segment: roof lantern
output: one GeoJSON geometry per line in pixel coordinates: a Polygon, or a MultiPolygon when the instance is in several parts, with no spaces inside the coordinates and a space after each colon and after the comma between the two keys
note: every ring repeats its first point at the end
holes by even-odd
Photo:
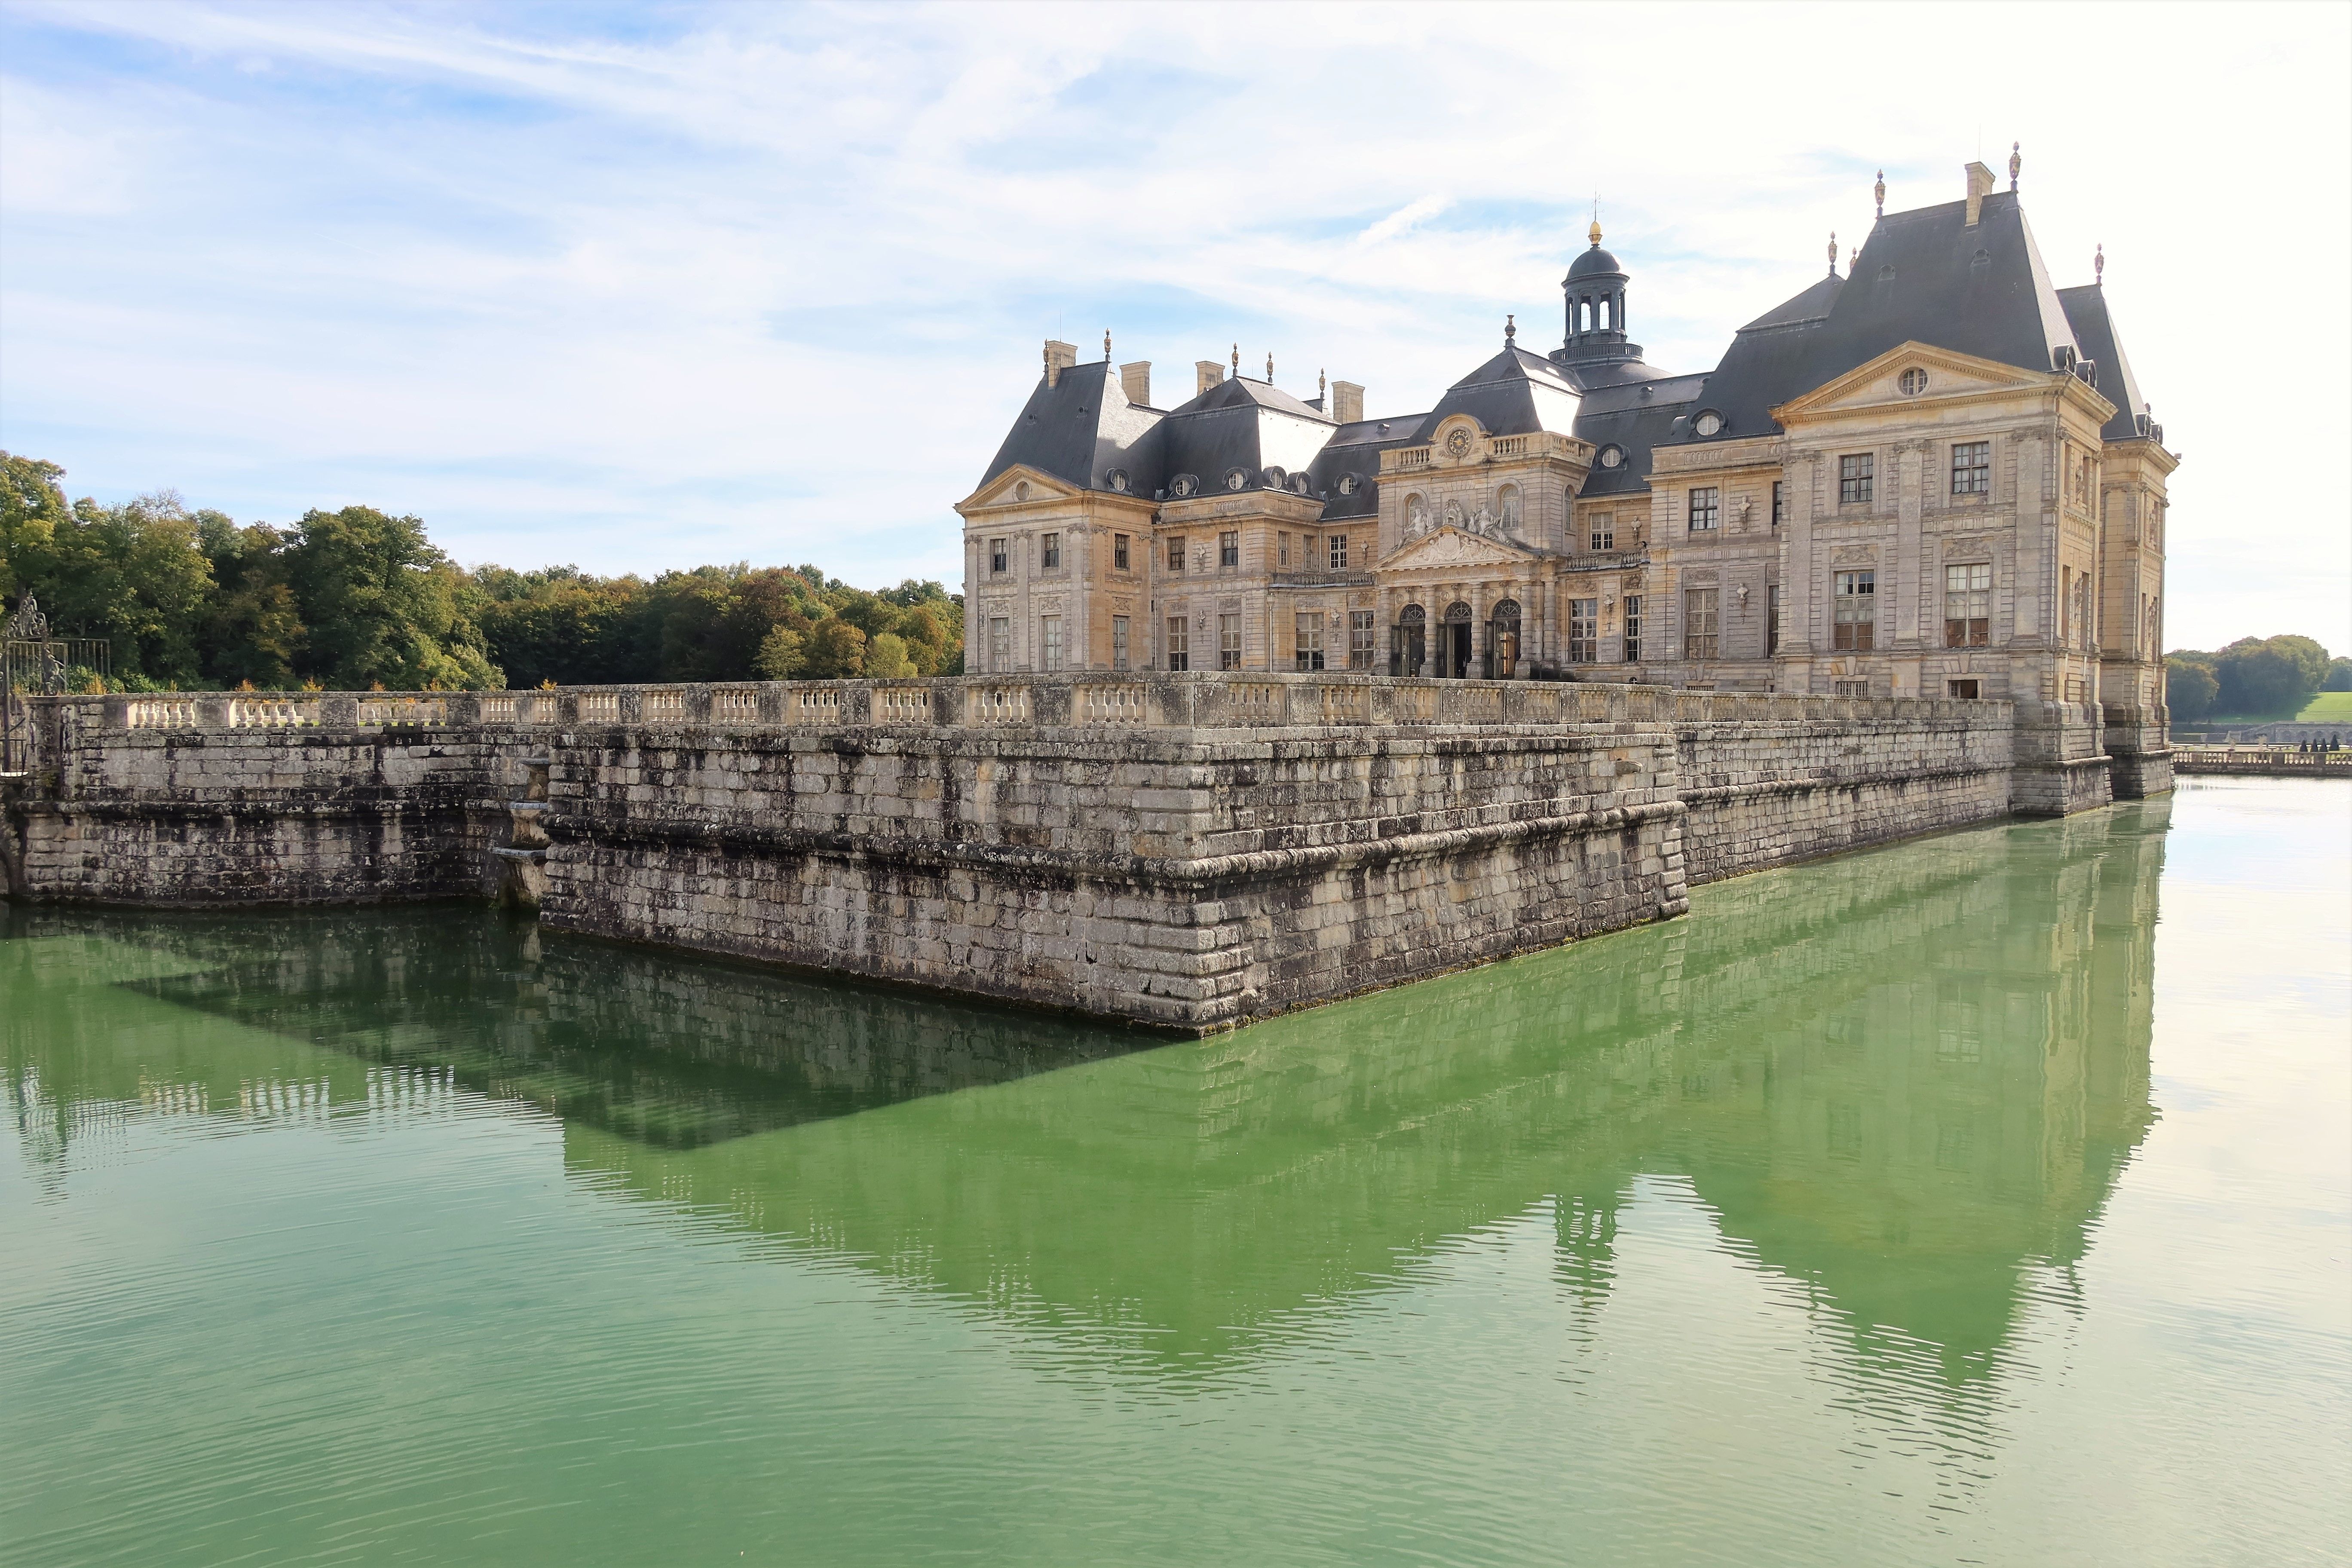
{"type": "Polygon", "coordinates": [[[1570,364],[1638,361],[1642,348],[1629,341],[1625,323],[1629,279],[1613,255],[1601,247],[1602,232],[1596,215],[1588,231],[1589,249],[1575,258],[1563,280],[1567,332],[1560,358],[1570,364]]]}

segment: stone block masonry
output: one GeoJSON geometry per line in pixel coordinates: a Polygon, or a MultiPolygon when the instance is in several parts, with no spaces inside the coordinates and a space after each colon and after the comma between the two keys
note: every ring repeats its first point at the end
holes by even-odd
{"type": "Polygon", "coordinates": [[[1367,676],[1091,675],[580,689],[559,692],[37,699],[32,769],[7,798],[8,878],[16,897],[161,904],[315,902],[487,895],[527,858],[543,923],[553,928],[779,962],[1198,1033],[1684,911],[1690,884],[2010,812],[2013,717],[2006,702],[1711,694],[1617,686],[1403,680],[1367,676]]]}

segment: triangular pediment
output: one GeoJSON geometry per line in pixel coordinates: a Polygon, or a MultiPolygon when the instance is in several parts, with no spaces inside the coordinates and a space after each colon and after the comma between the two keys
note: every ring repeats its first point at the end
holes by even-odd
{"type": "Polygon", "coordinates": [[[1026,505],[1076,497],[1084,492],[1066,481],[1025,464],[1015,464],[987,480],[970,497],[954,507],[960,512],[1012,505],[1026,505]]]}
{"type": "Polygon", "coordinates": [[[1791,420],[1854,409],[1873,409],[2032,387],[2048,382],[2048,374],[1908,341],[1803,395],[1770,410],[1784,426],[1791,420]],[[1923,372],[1926,384],[1916,391],[1905,391],[1903,380],[1906,371],[1923,372]]]}
{"type": "Polygon", "coordinates": [[[1505,567],[1521,564],[1535,552],[1528,547],[1507,539],[1472,534],[1448,525],[1442,525],[1425,536],[1406,542],[1380,563],[1383,570],[1497,566],[1505,567]]]}

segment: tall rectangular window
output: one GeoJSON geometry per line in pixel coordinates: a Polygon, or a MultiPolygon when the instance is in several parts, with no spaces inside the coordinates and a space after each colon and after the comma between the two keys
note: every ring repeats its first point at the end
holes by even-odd
{"type": "Polygon", "coordinates": [[[1598,599],[1587,597],[1570,599],[1568,657],[1570,663],[1591,663],[1597,661],[1599,643],[1598,599]]]}
{"type": "Polygon", "coordinates": [[[1328,535],[1328,565],[1332,571],[1347,570],[1349,563],[1349,535],[1343,532],[1328,535]]]}
{"type": "Polygon", "coordinates": [[[1780,586],[1774,583],[1767,586],[1766,656],[1770,657],[1778,653],[1780,633],[1780,586]]]}
{"type": "Polygon", "coordinates": [[[1240,534],[1237,531],[1229,531],[1219,533],[1219,565],[1221,569],[1231,569],[1239,567],[1241,555],[1240,534]]]}
{"type": "Polygon", "coordinates": [[[1946,570],[1945,635],[1947,647],[1981,647],[1989,646],[1991,566],[1988,563],[1948,565],[1946,570]]]}
{"type": "Polygon", "coordinates": [[[1688,493],[1688,531],[1692,532],[1714,531],[1718,527],[1720,510],[1719,491],[1717,486],[1691,489],[1688,493]]]}
{"type": "Polygon", "coordinates": [[[1299,671],[1321,670],[1325,668],[1322,643],[1323,617],[1321,612],[1299,612],[1295,615],[1295,635],[1296,669],[1299,671]]]}
{"type": "Polygon", "coordinates": [[[1049,532],[1043,535],[1041,541],[1041,565],[1044,570],[1057,570],[1062,564],[1062,535],[1058,532],[1049,532]]]}
{"type": "Polygon", "coordinates": [[[1370,670],[1372,667],[1375,649],[1375,623],[1376,612],[1369,610],[1350,611],[1349,668],[1355,670],[1370,670]]]}
{"type": "Polygon", "coordinates": [[[1237,613],[1224,613],[1219,616],[1219,668],[1223,670],[1237,669],[1241,667],[1243,641],[1242,616],[1237,613]]]}
{"type": "Polygon", "coordinates": [[[1166,556],[1167,569],[1171,574],[1180,574],[1185,571],[1186,542],[1183,536],[1170,536],[1167,540],[1166,556]]]}
{"type": "Polygon", "coordinates": [[[1005,673],[1011,669],[1013,660],[1009,616],[994,616],[989,620],[988,668],[990,673],[1005,673]]]}
{"type": "Polygon", "coordinates": [[[1113,563],[1116,570],[1124,572],[1130,570],[1130,537],[1125,533],[1114,534],[1113,563]]]}
{"type": "Polygon", "coordinates": [[[1873,502],[1874,492],[1874,454],[1864,453],[1839,457],[1841,505],[1873,502]]]}
{"type": "Polygon", "coordinates": [[[1188,637],[1187,622],[1183,616],[1168,616],[1165,623],[1167,668],[1170,671],[1180,672],[1189,670],[1188,637]]]}
{"type": "Polygon", "coordinates": [[[1853,571],[1833,574],[1833,648],[1842,651],[1871,651],[1874,646],[1874,571],[1853,571]]]}
{"type": "Polygon", "coordinates": [[[1058,616],[1041,616],[1041,668],[1047,671],[1059,671],[1063,667],[1063,618],[1058,616]]]}
{"type": "Polygon", "coordinates": [[[1954,443],[1952,448],[1951,495],[1988,494],[1990,490],[1990,441],[1954,443]]]}
{"type": "Polygon", "coordinates": [[[1638,663],[1642,657],[1643,598],[1638,595],[1626,595],[1623,603],[1624,615],[1623,661],[1629,663],[1638,663]]]}
{"type": "Polygon", "coordinates": [[[1009,570],[1009,540],[1005,538],[993,538],[989,541],[989,569],[992,575],[1003,574],[1009,570]]]}
{"type": "Polygon", "coordinates": [[[1595,552],[1614,550],[1613,514],[1597,514],[1590,520],[1589,538],[1591,550],[1595,552]]]}
{"type": "Polygon", "coordinates": [[[1719,590],[1715,588],[1686,589],[1684,594],[1685,639],[1685,658],[1693,660],[1711,660],[1718,658],[1718,617],[1719,590]]]}
{"type": "Polygon", "coordinates": [[[1291,563],[1291,536],[1287,531],[1277,532],[1277,567],[1287,569],[1291,563]]]}
{"type": "Polygon", "coordinates": [[[1112,668],[1123,671],[1130,668],[1130,624],[1129,616],[1112,616],[1111,629],[1112,638],[1112,668]]]}
{"type": "Polygon", "coordinates": [[[1771,485],[1771,499],[1770,525],[1777,529],[1785,522],[1787,515],[1786,482],[1775,480],[1771,485]]]}

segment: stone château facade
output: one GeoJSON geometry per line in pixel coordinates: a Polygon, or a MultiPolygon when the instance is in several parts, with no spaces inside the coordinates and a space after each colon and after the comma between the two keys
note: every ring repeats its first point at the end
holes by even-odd
{"type": "Polygon", "coordinates": [[[956,507],[965,522],[967,668],[976,674],[1064,670],[1353,670],[1384,675],[1598,680],[1854,697],[2007,698],[2016,702],[2021,809],[2065,812],[2168,787],[2161,639],[2167,478],[2177,465],[2135,382],[2099,285],[2055,289],[2024,218],[2012,156],[2007,193],[1981,163],[1967,165],[1964,200],[1881,216],[1842,276],[1832,237],[1828,274],[1740,329],[1714,372],[1679,376],[1648,365],[1629,333],[1629,277],[1593,229],[1565,277],[1566,337],[1549,355],[1506,342],[1425,412],[1365,418],[1362,388],[1342,381],[1306,401],[1213,361],[1197,365],[1194,395],[1166,411],[1153,405],[1145,364],[1078,363],[1072,345],[1048,342],[1044,374],[978,489],[956,507]]]}

